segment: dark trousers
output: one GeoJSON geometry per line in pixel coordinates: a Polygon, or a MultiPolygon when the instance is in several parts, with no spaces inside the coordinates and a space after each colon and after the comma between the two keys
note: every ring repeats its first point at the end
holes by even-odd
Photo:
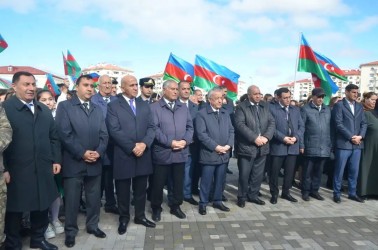
{"type": "Polygon", "coordinates": [[[202,171],[200,187],[200,206],[207,206],[209,199],[210,191],[212,184],[214,185],[213,192],[213,204],[222,204],[222,198],[224,181],[227,164],[221,164],[217,165],[202,165],[202,171]]]}
{"type": "Polygon", "coordinates": [[[133,195],[135,211],[135,215],[134,218],[138,218],[143,219],[145,215],[146,191],[148,175],[142,176],[135,176],[137,177],[121,180],[115,180],[116,191],[117,195],[119,214],[120,214],[119,218],[119,222],[129,222],[130,218],[130,204],[131,184],[132,182],[133,195]]]}
{"type": "Polygon", "coordinates": [[[173,194],[171,202],[170,200],[170,205],[173,209],[178,207],[182,204],[183,200],[183,191],[184,169],[185,163],[175,163],[167,165],[155,165],[153,177],[153,187],[151,193],[151,208],[154,210],[162,210],[161,205],[163,201],[163,188],[167,181],[168,176],[171,175],[173,182],[173,188],[172,192],[173,194]]]}
{"type": "MultiPolygon", "coordinates": [[[[202,168],[201,164],[198,163],[199,153],[199,146],[198,146],[194,149],[196,150],[191,151],[192,159],[192,166],[193,170],[192,183],[191,181],[192,187],[192,193],[197,194],[198,194],[199,185],[199,181],[201,176],[202,168]]],[[[197,143],[196,145],[198,145],[197,143]]]]}
{"type": "MultiPolygon", "coordinates": [[[[5,249],[22,249],[22,243],[20,234],[22,215],[24,214],[21,212],[6,212],[5,217],[5,232],[6,236],[5,245],[5,249]]],[[[30,211],[31,233],[31,242],[39,242],[44,240],[44,234],[47,228],[49,222],[48,217],[48,209],[41,211],[30,211]]]]}
{"type": "Polygon", "coordinates": [[[86,230],[94,230],[98,228],[99,217],[100,211],[100,203],[101,175],[96,176],[84,176],[78,177],[64,178],[65,207],[65,232],[66,236],[76,236],[78,232],[77,218],[79,207],[81,190],[81,186],[84,185],[85,196],[86,202],[86,230]]]}
{"type": "Polygon", "coordinates": [[[322,174],[323,174],[323,169],[328,159],[329,158],[321,157],[305,157],[305,159],[302,172],[302,194],[304,195],[308,195],[311,193],[315,194],[318,193],[320,187],[322,174]]]}
{"type": "Polygon", "coordinates": [[[270,175],[269,182],[270,192],[272,196],[278,196],[279,192],[278,184],[278,180],[279,172],[282,167],[284,168],[284,179],[282,189],[282,194],[286,195],[290,193],[290,189],[292,186],[297,155],[288,155],[286,156],[271,156],[271,162],[270,175]]]}
{"type": "Polygon", "coordinates": [[[249,157],[243,156],[238,156],[238,160],[237,163],[239,171],[238,192],[238,199],[246,201],[247,197],[251,199],[257,199],[258,195],[264,176],[264,172],[265,166],[266,156],[261,156],[258,154],[256,158],[249,157]]]}
{"type": "Polygon", "coordinates": [[[114,190],[113,173],[113,166],[109,165],[107,165],[102,167],[101,189],[101,196],[105,191],[105,207],[109,207],[116,206],[116,202],[114,190]]]}

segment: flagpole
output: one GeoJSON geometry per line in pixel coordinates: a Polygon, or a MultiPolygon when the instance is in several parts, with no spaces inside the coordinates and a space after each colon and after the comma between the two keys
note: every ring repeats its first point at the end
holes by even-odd
{"type": "MultiPolygon", "coordinates": [[[[297,49],[297,53],[295,66],[294,79],[294,89],[296,85],[296,77],[298,68],[298,64],[299,58],[300,48],[301,42],[302,32],[299,32],[299,37],[297,49]]],[[[301,99],[301,95],[299,98],[299,102],[301,99]]]]}

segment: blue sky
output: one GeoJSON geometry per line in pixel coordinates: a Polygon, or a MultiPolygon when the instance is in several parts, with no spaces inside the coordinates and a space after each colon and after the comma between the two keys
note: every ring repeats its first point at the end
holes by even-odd
{"type": "MultiPolygon", "coordinates": [[[[0,56],[0,65],[25,65],[32,66],[63,75],[62,51],[70,50],[82,68],[101,62],[113,63],[134,71],[137,78],[163,71],[170,52],[194,64],[194,55],[199,54],[227,67],[241,75],[240,80],[258,85],[264,93],[273,91],[277,85],[294,80],[295,64],[298,51],[300,31],[304,34],[313,49],[329,57],[343,69],[358,68],[360,64],[378,60],[377,42],[378,38],[378,1],[374,0],[357,1],[353,0],[228,0],[216,0],[212,1],[200,0],[183,1],[175,0],[147,1],[101,0],[0,0],[0,15],[3,20],[0,25],[0,32],[10,46],[0,56]]],[[[297,79],[309,77],[308,73],[297,73],[297,79]]]]}

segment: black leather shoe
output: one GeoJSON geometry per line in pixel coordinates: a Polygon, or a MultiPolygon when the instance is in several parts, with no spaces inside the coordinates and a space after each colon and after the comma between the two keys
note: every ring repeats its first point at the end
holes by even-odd
{"type": "Polygon", "coordinates": [[[98,228],[94,230],[87,230],[87,233],[92,234],[96,237],[99,238],[105,238],[106,236],[106,235],[103,231],[98,228]]]}
{"type": "Polygon", "coordinates": [[[245,201],[240,199],[238,199],[237,204],[239,207],[244,208],[245,206],[245,201]]]}
{"type": "Polygon", "coordinates": [[[225,212],[229,212],[231,210],[222,203],[218,204],[213,204],[213,208],[215,208],[225,212]]]}
{"type": "Polygon", "coordinates": [[[318,200],[322,201],[325,199],[318,193],[311,193],[309,194],[310,196],[311,197],[318,200]]]}
{"type": "Polygon", "coordinates": [[[118,234],[121,235],[125,234],[127,230],[128,222],[120,222],[118,229],[118,234]]]}
{"type": "Polygon", "coordinates": [[[228,198],[224,195],[222,193],[222,200],[223,202],[227,202],[228,200],[228,198]]]}
{"type": "Polygon", "coordinates": [[[277,196],[275,195],[273,195],[270,200],[270,203],[273,204],[277,204],[277,196]]]}
{"type": "Polygon", "coordinates": [[[105,212],[106,213],[118,214],[117,215],[119,214],[119,210],[118,210],[117,206],[108,206],[110,207],[106,207],[104,208],[105,212]]]}
{"type": "Polygon", "coordinates": [[[348,199],[352,200],[357,202],[364,203],[364,200],[359,197],[360,196],[354,195],[356,196],[348,196],[348,199]]]}
{"type": "Polygon", "coordinates": [[[207,206],[199,206],[199,214],[204,215],[206,215],[207,214],[206,207],[207,206]]]}
{"type": "Polygon", "coordinates": [[[153,210],[152,213],[152,217],[151,217],[153,221],[158,222],[161,220],[161,210],[153,210]]]}
{"type": "Polygon", "coordinates": [[[335,197],[337,196],[333,197],[333,201],[336,203],[341,203],[341,201],[340,197],[335,197]]]}
{"type": "Polygon", "coordinates": [[[226,173],[229,174],[233,174],[233,172],[227,168],[226,173]]]}
{"type": "Polygon", "coordinates": [[[170,212],[171,214],[176,216],[177,218],[181,219],[185,219],[186,217],[185,213],[183,213],[183,211],[179,208],[181,207],[176,207],[178,208],[171,209],[170,212]]]}
{"type": "Polygon", "coordinates": [[[190,203],[192,205],[199,205],[199,203],[192,197],[190,198],[185,198],[184,201],[190,203]]]}
{"type": "Polygon", "coordinates": [[[31,241],[30,244],[30,248],[38,248],[44,250],[57,250],[58,248],[58,247],[52,244],[45,240],[44,240],[37,242],[31,241]]]}
{"type": "Polygon", "coordinates": [[[134,221],[135,224],[139,224],[145,226],[145,227],[154,228],[156,227],[156,224],[151,221],[150,222],[147,218],[143,217],[144,218],[135,218],[134,221]]]}
{"type": "Polygon", "coordinates": [[[254,198],[256,199],[248,199],[248,202],[254,203],[258,205],[265,205],[265,202],[262,200],[258,198],[254,198]]]}
{"type": "Polygon", "coordinates": [[[291,202],[297,202],[298,200],[293,197],[289,194],[282,194],[281,197],[283,199],[285,199],[291,202]]]}
{"type": "Polygon", "coordinates": [[[75,237],[73,236],[66,236],[65,239],[65,246],[68,248],[72,248],[75,244],[75,237]]]}
{"type": "Polygon", "coordinates": [[[306,195],[302,195],[302,199],[305,201],[310,201],[309,195],[305,194],[306,195]]]}

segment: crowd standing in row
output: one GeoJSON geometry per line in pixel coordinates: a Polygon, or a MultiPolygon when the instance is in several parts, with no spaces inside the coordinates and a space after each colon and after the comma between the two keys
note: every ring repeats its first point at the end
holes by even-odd
{"type": "Polygon", "coordinates": [[[209,202],[215,208],[226,212],[231,211],[223,202],[228,200],[223,194],[226,184],[226,173],[232,152],[237,158],[239,173],[237,205],[244,209],[247,201],[259,205],[266,204],[260,197],[260,187],[267,171],[271,196],[270,203],[278,203],[279,188],[278,181],[280,170],[284,169],[281,197],[291,202],[298,202],[290,193],[298,163],[298,157],[303,157],[301,183],[302,199],[309,202],[310,198],[324,200],[319,191],[323,169],[333,167],[333,202],[340,203],[344,170],[347,166],[348,198],[358,202],[365,202],[360,196],[377,195],[376,178],[378,174],[373,165],[376,157],[378,122],[375,93],[365,93],[362,104],[356,101],[358,97],[358,86],[351,84],[345,88],[345,97],[334,104],[332,109],[323,103],[325,92],[320,88],[314,88],[309,102],[301,107],[292,104],[291,93],[287,88],[279,88],[273,96],[267,95],[263,98],[259,88],[252,85],[234,111],[234,103],[226,95],[228,90],[223,86],[215,87],[207,93],[207,102],[202,101],[202,93],[197,89],[191,97],[191,86],[189,82],[164,81],[162,97],[153,96],[154,79],[142,78],[139,82],[141,94],[138,98],[138,80],[133,76],[124,76],[121,81],[121,93],[116,95],[113,82],[106,74],[99,78],[99,92],[95,93],[94,80],[88,75],[81,75],[76,82],[76,93],[69,93],[67,86],[61,85],[61,93],[56,105],[52,94],[46,90],[36,91],[36,82],[34,76],[27,72],[17,72],[12,79],[14,93],[0,107],[0,166],[4,176],[0,181],[0,232],[5,231],[5,249],[22,249],[20,231],[23,214],[28,213],[31,225],[30,248],[58,249],[45,239],[65,231],[65,245],[73,248],[78,231],[77,216],[85,204],[86,220],[86,231],[98,238],[105,238],[106,234],[98,227],[102,193],[105,193],[105,212],[119,214],[118,234],[125,234],[130,220],[130,204],[135,206],[134,223],[154,228],[161,219],[164,186],[167,185],[170,214],[182,219],[187,217],[180,207],[184,201],[197,206],[199,214],[206,215],[209,202]],[[145,212],[146,199],[150,200],[153,222],[147,219],[145,212]],[[58,218],[59,209],[63,200],[65,220],[64,228],[58,218]],[[199,194],[199,202],[193,198],[193,194],[199,194]],[[81,199],[84,191],[85,203],[81,199]]]}

